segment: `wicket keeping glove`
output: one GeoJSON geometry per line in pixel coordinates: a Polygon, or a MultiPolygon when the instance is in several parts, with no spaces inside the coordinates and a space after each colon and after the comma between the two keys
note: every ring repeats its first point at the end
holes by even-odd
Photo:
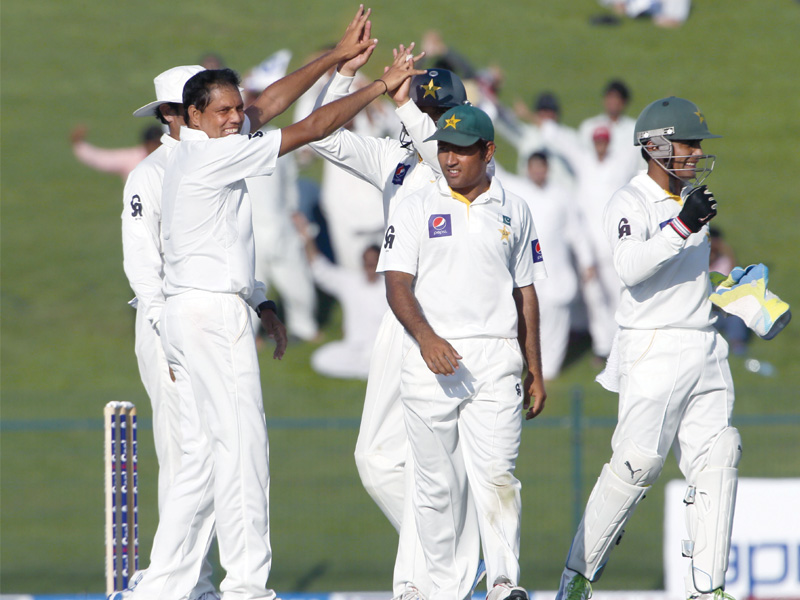
{"type": "Polygon", "coordinates": [[[677,217],[672,220],[670,224],[681,237],[685,239],[692,233],[696,233],[717,214],[717,205],[713,194],[708,190],[707,186],[703,185],[692,190],[688,195],[684,201],[683,207],[677,217]]]}

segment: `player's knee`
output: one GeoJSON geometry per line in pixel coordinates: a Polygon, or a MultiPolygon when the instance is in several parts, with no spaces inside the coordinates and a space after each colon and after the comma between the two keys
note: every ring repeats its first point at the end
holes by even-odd
{"type": "Polygon", "coordinates": [[[742,442],[741,437],[737,429],[733,427],[726,427],[717,437],[712,444],[708,456],[707,463],[707,467],[712,468],[736,468],[740,461],[742,450],[742,442]]]}
{"type": "Polygon", "coordinates": [[[633,440],[624,440],[612,456],[610,463],[611,470],[621,479],[630,484],[642,487],[650,486],[657,480],[663,467],[664,459],[657,455],[645,452],[633,440]]]}

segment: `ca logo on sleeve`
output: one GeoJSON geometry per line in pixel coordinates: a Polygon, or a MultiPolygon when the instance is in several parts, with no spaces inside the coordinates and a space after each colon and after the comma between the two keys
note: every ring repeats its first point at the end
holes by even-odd
{"type": "Polygon", "coordinates": [[[131,200],[130,204],[132,209],[131,216],[135,218],[136,217],[142,217],[143,215],[142,213],[143,209],[141,200],[139,195],[134,195],[131,200]]]}
{"type": "Polygon", "coordinates": [[[395,231],[394,227],[390,225],[387,229],[385,235],[383,248],[387,249],[391,249],[395,238],[395,231]]]}
{"type": "Polygon", "coordinates": [[[618,235],[619,239],[631,235],[631,229],[628,221],[626,218],[622,218],[619,223],[618,228],[618,235]]]}
{"type": "Polygon", "coordinates": [[[433,238],[450,236],[452,235],[451,218],[451,214],[434,214],[429,217],[428,226],[429,234],[429,238],[433,238]]]}

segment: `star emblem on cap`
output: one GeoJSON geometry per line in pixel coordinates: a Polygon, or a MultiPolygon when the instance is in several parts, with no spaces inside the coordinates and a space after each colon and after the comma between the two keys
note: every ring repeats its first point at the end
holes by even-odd
{"type": "Polygon", "coordinates": [[[704,117],[702,113],[698,110],[698,111],[693,114],[695,114],[697,115],[700,121],[700,123],[703,123],[704,119],[704,117]]]}
{"type": "Polygon", "coordinates": [[[431,96],[436,100],[436,92],[441,89],[441,86],[436,86],[432,77],[430,81],[427,85],[421,85],[420,87],[425,90],[423,97],[424,98],[431,96]]]}
{"type": "Polygon", "coordinates": [[[503,228],[498,230],[501,234],[501,241],[508,241],[509,239],[509,235],[512,233],[504,225],[503,228]]]}
{"type": "Polygon", "coordinates": [[[446,124],[444,128],[445,129],[449,127],[453,127],[451,128],[456,129],[456,124],[462,120],[458,118],[454,115],[453,115],[448,119],[446,119],[446,124]]]}

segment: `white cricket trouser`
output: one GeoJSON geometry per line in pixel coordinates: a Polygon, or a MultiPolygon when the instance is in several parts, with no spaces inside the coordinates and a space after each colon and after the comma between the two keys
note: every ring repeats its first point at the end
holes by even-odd
{"type": "MultiPolygon", "coordinates": [[[[151,403],[154,442],[158,465],[158,510],[161,514],[168,490],[180,465],[181,455],[180,406],[177,388],[169,375],[169,369],[159,334],[152,326],[144,310],[137,310],[135,325],[135,350],[141,379],[151,403]]],[[[212,570],[211,563],[205,558],[197,584],[189,597],[196,598],[203,594],[215,590],[211,580],[212,570]]]]}
{"type": "Polygon", "coordinates": [[[540,332],[542,375],[545,380],[555,379],[559,375],[567,352],[570,330],[570,304],[550,304],[540,303],[540,332]]]}
{"type": "Polygon", "coordinates": [[[694,485],[696,475],[704,467],[711,444],[724,429],[730,426],[734,400],[734,389],[728,361],[728,344],[712,326],[702,330],[676,328],[653,330],[621,329],[619,334],[620,386],[618,423],[612,438],[612,449],[616,449],[624,439],[632,439],[643,451],[655,454],[664,459],[673,447],[681,471],[690,485],[694,485]]]}
{"type": "Polygon", "coordinates": [[[236,295],[191,291],[167,299],[161,321],[165,355],[176,376],[181,406],[182,459],[162,512],[152,549],[150,566],[132,595],[135,600],[182,598],[188,595],[197,580],[203,559],[212,539],[215,522],[221,563],[227,574],[220,587],[224,600],[274,600],[275,593],[265,587],[271,564],[268,522],[269,469],[268,464],[268,443],[254,335],[247,304],[236,295]]]}
{"type": "Polygon", "coordinates": [[[520,483],[513,475],[521,437],[521,376],[523,361],[517,340],[490,338],[457,339],[449,341],[463,358],[455,376],[434,375],[427,367],[415,342],[406,335],[401,381],[401,393],[407,430],[414,460],[415,488],[413,500],[418,532],[434,588],[428,598],[453,600],[468,597],[478,562],[478,546],[467,549],[470,540],[463,539],[462,533],[468,514],[468,494],[474,497],[487,573],[487,588],[502,580],[516,585],[519,579],[520,483]]]}
{"type": "Polygon", "coordinates": [[[310,361],[313,370],[324,376],[338,378],[351,378],[367,380],[370,361],[369,349],[343,341],[334,341],[321,346],[311,354],[310,361]]]}
{"type": "MultiPolygon", "coordinates": [[[[400,397],[400,378],[405,330],[389,309],[381,323],[372,352],[363,412],[355,453],[356,462],[361,480],[366,490],[399,533],[399,541],[393,577],[393,594],[402,595],[407,585],[415,585],[426,597],[433,588],[417,532],[413,509],[413,494],[415,487],[413,472],[413,459],[410,452],[400,397]]],[[[463,539],[477,541],[479,536],[477,518],[470,498],[469,510],[464,525],[463,539]]],[[[471,547],[468,541],[458,552],[469,553],[471,547]]],[[[470,575],[474,578],[477,564],[470,575]]]]}

